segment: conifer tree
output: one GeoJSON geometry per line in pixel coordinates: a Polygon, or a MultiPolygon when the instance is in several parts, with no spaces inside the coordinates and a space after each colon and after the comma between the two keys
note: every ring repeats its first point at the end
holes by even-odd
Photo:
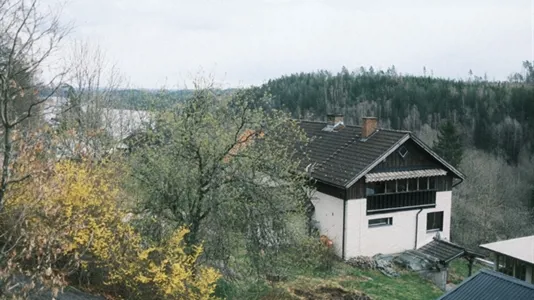
{"type": "Polygon", "coordinates": [[[434,147],[434,151],[449,163],[455,167],[459,166],[461,162],[463,154],[464,148],[461,135],[455,125],[452,121],[449,120],[441,126],[439,130],[438,140],[434,147]]]}

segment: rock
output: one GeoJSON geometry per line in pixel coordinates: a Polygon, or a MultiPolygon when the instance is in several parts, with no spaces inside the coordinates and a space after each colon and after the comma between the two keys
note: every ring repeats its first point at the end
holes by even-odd
{"type": "Polygon", "coordinates": [[[431,257],[417,251],[409,250],[402,253],[394,259],[394,262],[404,268],[411,271],[419,271],[431,269],[437,262],[431,257]]]}
{"type": "Polygon", "coordinates": [[[393,264],[392,263],[393,257],[388,255],[376,254],[373,258],[376,264],[376,268],[383,274],[389,277],[398,277],[399,275],[397,271],[393,268],[393,264]]]}
{"type": "Polygon", "coordinates": [[[350,259],[346,261],[346,263],[353,267],[359,268],[364,270],[375,269],[376,267],[376,263],[374,259],[370,257],[364,256],[359,256],[351,258],[350,259]]]}

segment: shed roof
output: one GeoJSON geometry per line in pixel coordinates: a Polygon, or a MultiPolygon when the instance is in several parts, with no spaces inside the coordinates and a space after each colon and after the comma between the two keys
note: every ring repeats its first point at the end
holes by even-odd
{"type": "Polygon", "coordinates": [[[468,278],[455,288],[439,298],[437,300],[503,300],[507,299],[520,300],[530,300],[534,299],[534,285],[525,282],[515,278],[494,271],[482,269],[476,274],[468,278]]]}
{"type": "Polygon", "coordinates": [[[429,243],[418,249],[418,251],[422,252],[436,258],[441,262],[446,264],[454,259],[464,255],[469,252],[466,249],[458,245],[446,241],[435,239],[429,243]]]}
{"type": "Polygon", "coordinates": [[[534,264],[534,235],[530,236],[512,239],[495,242],[486,244],[480,245],[481,248],[489,250],[501,254],[518,259],[531,264],[534,264]]]}

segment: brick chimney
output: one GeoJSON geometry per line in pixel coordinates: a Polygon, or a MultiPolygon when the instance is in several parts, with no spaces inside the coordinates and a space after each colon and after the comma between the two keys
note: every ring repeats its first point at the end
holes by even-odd
{"type": "Polygon", "coordinates": [[[361,137],[365,139],[372,135],[377,129],[378,125],[378,119],[375,117],[363,117],[362,120],[363,118],[361,137]]]}

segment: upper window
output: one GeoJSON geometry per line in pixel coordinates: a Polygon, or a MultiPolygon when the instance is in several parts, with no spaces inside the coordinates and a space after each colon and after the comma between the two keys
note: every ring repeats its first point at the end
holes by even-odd
{"type": "Polygon", "coordinates": [[[405,179],[400,179],[398,180],[397,181],[397,192],[403,192],[407,191],[407,180],[405,179]]]}
{"type": "Polygon", "coordinates": [[[427,231],[435,231],[440,230],[438,231],[443,231],[443,218],[444,212],[442,211],[440,212],[435,212],[427,213],[427,231]]]}
{"type": "Polygon", "coordinates": [[[386,193],[395,193],[396,191],[396,183],[398,183],[394,180],[390,181],[387,181],[386,184],[386,193]]]}
{"type": "Polygon", "coordinates": [[[421,178],[403,179],[393,180],[381,182],[372,182],[366,183],[366,195],[369,196],[381,194],[387,194],[407,192],[417,191],[438,190],[447,190],[449,187],[446,178],[436,177],[423,177],[421,178]]]}
{"type": "Polygon", "coordinates": [[[427,190],[428,188],[428,178],[419,178],[419,182],[417,183],[419,183],[418,188],[420,190],[427,190]]]}
{"type": "Polygon", "coordinates": [[[418,189],[418,179],[416,178],[412,178],[414,179],[409,179],[408,182],[408,187],[409,191],[417,191],[418,189]]]}

